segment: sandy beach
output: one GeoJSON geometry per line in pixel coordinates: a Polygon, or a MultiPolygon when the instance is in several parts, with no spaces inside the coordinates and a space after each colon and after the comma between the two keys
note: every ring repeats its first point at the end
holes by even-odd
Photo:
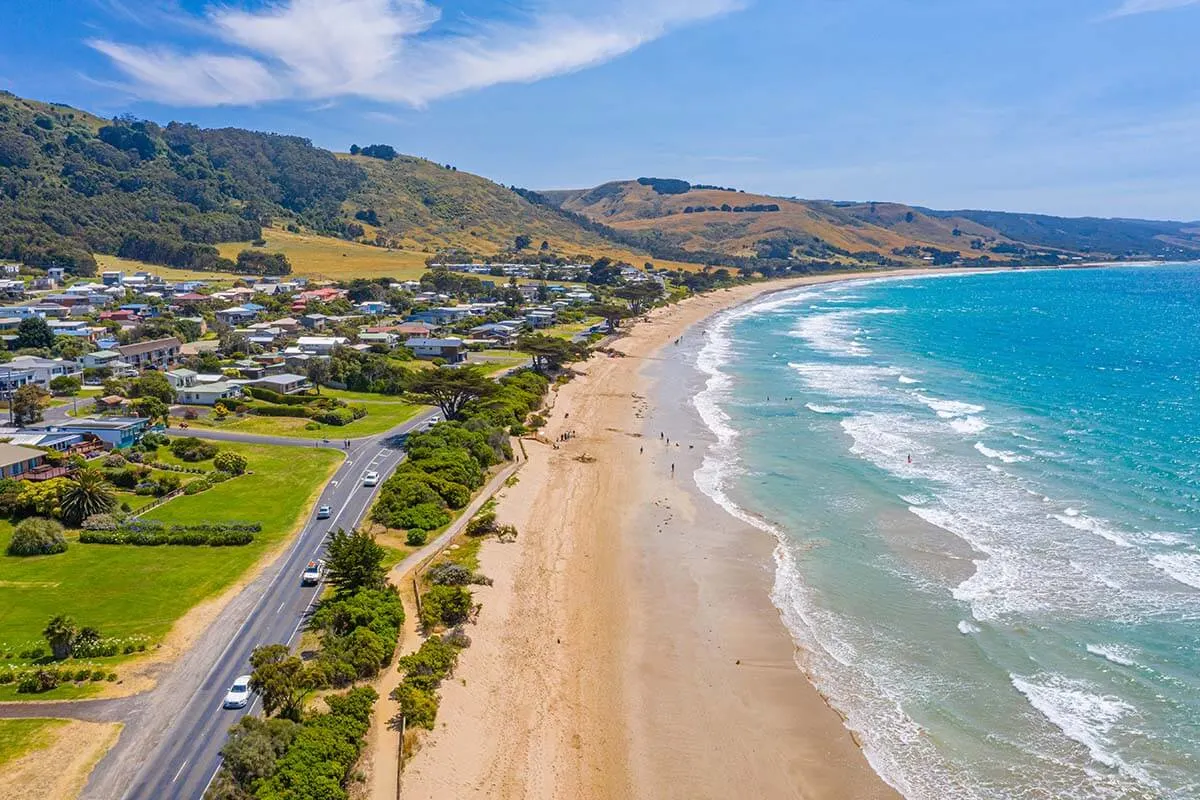
{"type": "Polygon", "coordinates": [[[741,796],[767,798],[897,798],[872,770],[850,733],[796,665],[798,653],[770,600],[774,540],[730,516],[698,492],[690,479],[703,453],[703,435],[685,412],[690,390],[672,371],[674,341],[710,315],[770,291],[841,279],[843,275],[747,286],[699,297],[656,312],[613,345],[624,358],[599,354],[577,368],[580,376],[554,393],[546,436],[552,440],[571,430],[575,437],[557,447],[527,442],[528,463],[500,497],[499,516],[521,530],[516,544],[486,543],[480,567],[496,584],[477,590],[484,609],[454,678],[443,686],[438,726],[409,764],[402,781],[405,798],[688,798],[741,796]]]}

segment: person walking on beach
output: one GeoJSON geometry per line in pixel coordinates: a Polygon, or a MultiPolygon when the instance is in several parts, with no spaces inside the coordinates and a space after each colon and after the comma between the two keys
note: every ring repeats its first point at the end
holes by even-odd
{"type": "Polygon", "coordinates": [[[673,478],[675,474],[675,465],[676,464],[672,463],[671,468],[671,474],[673,478]]]}

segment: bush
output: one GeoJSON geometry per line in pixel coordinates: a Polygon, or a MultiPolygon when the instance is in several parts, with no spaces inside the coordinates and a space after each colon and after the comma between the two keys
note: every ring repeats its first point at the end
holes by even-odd
{"type": "Polygon", "coordinates": [[[448,524],[451,519],[449,513],[439,505],[431,503],[422,503],[395,514],[392,518],[395,527],[403,529],[418,529],[427,531],[440,528],[448,524]]]}
{"type": "Polygon", "coordinates": [[[422,727],[430,730],[434,728],[440,700],[434,691],[427,689],[423,689],[406,682],[396,688],[391,694],[391,698],[399,704],[399,714],[404,717],[408,726],[422,727]]]}
{"type": "Polygon", "coordinates": [[[185,486],[183,492],[187,496],[192,496],[198,494],[211,488],[212,484],[208,478],[203,478],[192,481],[185,486]]]}
{"type": "Polygon", "coordinates": [[[474,537],[485,536],[495,532],[497,528],[497,517],[495,511],[490,508],[483,509],[471,519],[466,527],[465,531],[466,535],[474,537]]]}
{"type": "Polygon", "coordinates": [[[214,458],[213,465],[216,470],[233,475],[240,475],[244,474],[248,466],[247,458],[238,453],[226,451],[219,454],[214,458]]]}
{"type": "Polygon", "coordinates": [[[114,530],[118,528],[118,520],[111,514],[103,513],[90,516],[82,523],[83,530],[114,530]]]}
{"type": "Polygon", "coordinates": [[[7,549],[8,555],[23,556],[47,555],[65,552],[67,548],[63,526],[57,521],[44,518],[33,517],[24,520],[16,526],[7,549]]]}
{"type": "Polygon", "coordinates": [[[196,462],[210,459],[217,455],[219,448],[213,443],[194,437],[184,437],[171,440],[170,447],[172,453],[178,458],[186,462],[196,462]]]}
{"type": "Polygon", "coordinates": [[[410,546],[417,547],[424,546],[428,540],[428,532],[418,528],[410,528],[406,534],[406,544],[410,546]]]}
{"type": "Polygon", "coordinates": [[[469,617],[473,604],[472,593],[462,587],[435,585],[422,597],[421,618],[422,625],[428,630],[439,626],[454,627],[466,621],[469,617]]]}
{"type": "Polygon", "coordinates": [[[297,406],[267,405],[253,406],[249,412],[254,415],[282,417],[307,418],[313,416],[308,408],[297,406]]]}
{"type": "Polygon", "coordinates": [[[126,458],[119,453],[113,452],[104,457],[102,461],[102,465],[107,468],[121,468],[125,466],[126,462],[126,458]]]}
{"type": "Polygon", "coordinates": [[[35,671],[24,673],[18,683],[17,689],[18,693],[40,693],[52,690],[60,684],[59,677],[57,670],[40,669],[35,671]]]}
{"type": "Polygon", "coordinates": [[[427,574],[429,582],[436,585],[455,586],[464,586],[474,583],[474,575],[472,571],[461,565],[450,562],[442,562],[432,567],[427,574]]]}
{"type": "Polygon", "coordinates": [[[354,414],[350,409],[344,408],[339,408],[311,414],[313,420],[319,423],[339,427],[352,423],[356,418],[354,414]]]}

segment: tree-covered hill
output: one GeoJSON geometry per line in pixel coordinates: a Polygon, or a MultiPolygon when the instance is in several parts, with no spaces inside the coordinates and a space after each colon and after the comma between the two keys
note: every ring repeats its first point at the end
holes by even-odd
{"type": "Polygon", "coordinates": [[[30,101],[0,93],[0,256],[42,266],[61,265],[83,275],[94,270],[93,252],[115,254],[160,264],[195,269],[228,269],[233,265],[218,255],[214,243],[257,239],[262,226],[281,214],[321,232],[336,233],[341,222],[341,204],[367,179],[363,170],[300,138],[232,129],[207,130],[177,122],[164,126],[132,119],[105,121],[68,107],[30,101]]]}

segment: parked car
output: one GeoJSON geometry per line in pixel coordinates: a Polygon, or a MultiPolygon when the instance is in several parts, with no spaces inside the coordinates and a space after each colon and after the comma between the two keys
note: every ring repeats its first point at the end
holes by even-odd
{"type": "Polygon", "coordinates": [[[317,519],[327,519],[331,517],[331,510],[330,506],[326,505],[320,505],[317,511],[317,519]]]}
{"type": "Polygon", "coordinates": [[[320,584],[324,575],[324,562],[319,560],[315,560],[308,563],[302,574],[301,581],[302,586],[312,586],[320,584]]]}
{"type": "Polygon", "coordinates": [[[238,709],[246,707],[251,699],[252,693],[250,686],[251,675],[242,675],[235,679],[232,685],[225,696],[223,703],[223,707],[227,709],[238,709]]]}
{"type": "Polygon", "coordinates": [[[365,473],[363,480],[363,485],[369,487],[377,486],[379,482],[379,473],[375,471],[369,471],[365,473]]]}

